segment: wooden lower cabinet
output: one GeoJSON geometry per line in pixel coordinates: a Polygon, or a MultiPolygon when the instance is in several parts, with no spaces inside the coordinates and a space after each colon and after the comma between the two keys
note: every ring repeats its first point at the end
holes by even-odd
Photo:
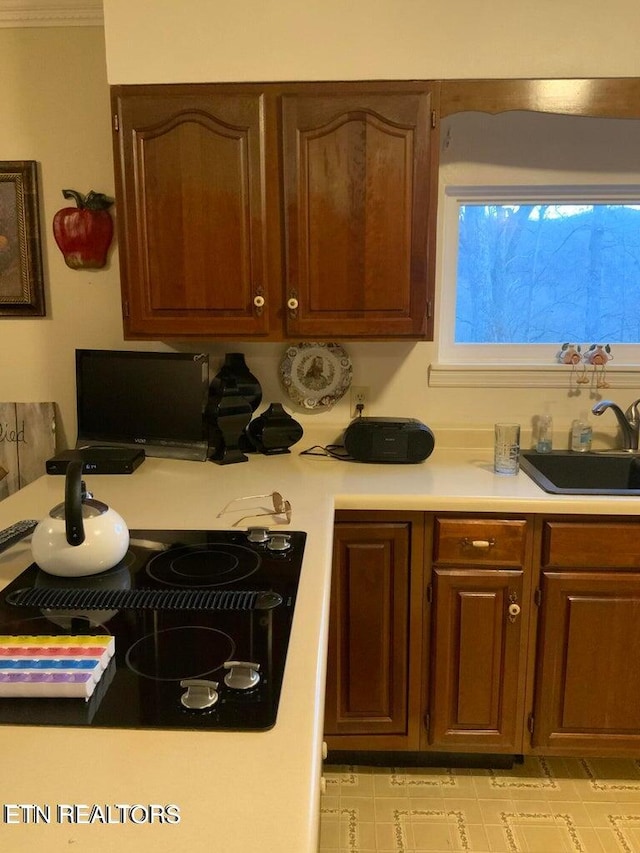
{"type": "Polygon", "coordinates": [[[344,512],[336,516],[325,726],[327,744],[331,750],[570,755],[581,756],[640,756],[640,522],[632,517],[544,516],[499,517],[493,514],[344,512]]]}
{"type": "Polygon", "coordinates": [[[538,752],[610,755],[637,754],[640,750],[640,524],[632,520],[586,523],[556,519],[543,524],[543,568],[538,589],[540,616],[539,621],[534,711],[531,724],[533,749],[538,752]]]}
{"type": "Polygon", "coordinates": [[[425,746],[447,751],[480,751],[490,753],[521,753],[524,681],[528,611],[523,594],[523,570],[473,569],[443,569],[435,568],[432,581],[432,649],[428,730],[425,746]]]}
{"type": "Polygon", "coordinates": [[[422,567],[424,517],[422,513],[391,514],[387,513],[365,514],[337,514],[334,536],[334,553],[325,710],[325,734],[329,749],[376,750],[417,749],[419,744],[422,613],[422,567]]]}
{"type": "Polygon", "coordinates": [[[425,749],[495,753],[520,753],[522,748],[528,632],[530,612],[530,551],[532,524],[526,517],[515,517],[438,515],[434,519],[433,564],[428,596],[432,603],[430,633],[430,672],[424,682],[429,685],[425,697],[428,724],[423,732],[422,745],[425,749]]]}

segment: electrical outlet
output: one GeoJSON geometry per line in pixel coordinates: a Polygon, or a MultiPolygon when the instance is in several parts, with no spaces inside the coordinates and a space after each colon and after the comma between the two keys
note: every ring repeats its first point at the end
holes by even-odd
{"type": "Polygon", "coordinates": [[[368,386],[351,386],[350,398],[351,406],[351,416],[356,417],[362,413],[358,411],[357,406],[361,406],[366,407],[369,397],[370,390],[368,386]]]}

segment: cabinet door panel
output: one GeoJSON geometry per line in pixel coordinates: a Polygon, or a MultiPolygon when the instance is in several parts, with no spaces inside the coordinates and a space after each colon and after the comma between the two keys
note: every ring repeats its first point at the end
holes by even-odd
{"type": "Polygon", "coordinates": [[[246,130],[236,129],[231,138],[225,128],[212,118],[184,110],[162,125],[136,131],[136,159],[140,167],[138,204],[145,207],[144,236],[150,283],[149,306],[152,311],[188,308],[193,311],[222,309],[243,310],[243,298],[250,290],[249,270],[245,259],[249,257],[250,194],[247,179],[249,172],[247,160],[246,130]],[[207,287],[212,275],[228,282],[227,290],[207,287]],[[182,152],[191,152],[187,160],[182,152]]]}
{"type": "Polygon", "coordinates": [[[409,524],[388,524],[374,525],[336,524],[335,535],[325,729],[326,734],[366,733],[379,734],[403,734],[407,728],[409,598],[409,524]]]}
{"type": "Polygon", "coordinates": [[[433,249],[431,227],[435,213],[435,197],[429,179],[437,149],[432,140],[431,116],[434,105],[432,90],[426,85],[422,91],[383,91],[346,94],[284,95],[283,116],[288,295],[297,295],[298,311],[286,315],[289,335],[312,336],[392,336],[424,337],[428,331],[426,314],[433,249]]]}
{"type": "Polygon", "coordinates": [[[408,293],[387,288],[385,284],[394,273],[402,280],[408,278],[411,240],[402,219],[384,220],[387,207],[404,210],[411,195],[411,173],[402,172],[400,167],[412,153],[409,141],[366,111],[350,112],[319,130],[300,134],[301,205],[308,212],[307,259],[308,309],[310,313],[333,311],[339,312],[360,310],[409,312],[408,293]],[[348,278],[355,286],[338,290],[324,285],[337,278],[348,278]],[[393,245],[394,252],[385,253],[387,244],[393,245]]]}
{"type": "Polygon", "coordinates": [[[640,576],[607,571],[603,572],[548,572],[543,575],[541,628],[539,637],[533,745],[581,749],[638,748],[640,740],[640,576]]]}
{"type": "Polygon", "coordinates": [[[215,334],[266,334],[269,330],[269,311],[256,309],[254,298],[260,294],[269,306],[265,213],[264,209],[265,141],[261,128],[264,121],[264,103],[260,93],[228,96],[169,87],[167,93],[126,95],[115,99],[120,126],[118,166],[122,199],[119,210],[124,212],[119,230],[122,260],[125,331],[128,336],[193,336],[215,334]]]}
{"type": "Polygon", "coordinates": [[[523,627],[526,623],[527,609],[523,600],[523,571],[499,570],[453,570],[435,569],[433,579],[433,622],[430,745],[434,746],[516,751],[516,739],[519,728],[517,714],[523,644],[523,627]],[[522,609],[517,617],[509,619],[509,604],[518,604],[522,609]]]}

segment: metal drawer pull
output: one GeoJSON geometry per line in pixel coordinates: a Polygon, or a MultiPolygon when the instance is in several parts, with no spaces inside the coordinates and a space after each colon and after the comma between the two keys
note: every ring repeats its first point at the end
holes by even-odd
{"type": "Polygon", "coordinates": [[[485,550],[495,546],[496,543],[495,538],[485,539],[470,539],[465,537],[460,540],[462,547],[471,547],[477,549],[485,550]]]}

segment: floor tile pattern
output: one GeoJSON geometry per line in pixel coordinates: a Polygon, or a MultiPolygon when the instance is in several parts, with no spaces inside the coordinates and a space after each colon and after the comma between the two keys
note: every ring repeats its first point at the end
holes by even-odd
{"type": "Polygon", "coordinates": [[[640,761],[617,759],[582,759],[529,757],[511,769],[417,768],[392,768],[326,765],[324,774],[327,785],[321,804],[320,853],[446,853],[463,850],[472,853],[640,853],[640,761]]]}

